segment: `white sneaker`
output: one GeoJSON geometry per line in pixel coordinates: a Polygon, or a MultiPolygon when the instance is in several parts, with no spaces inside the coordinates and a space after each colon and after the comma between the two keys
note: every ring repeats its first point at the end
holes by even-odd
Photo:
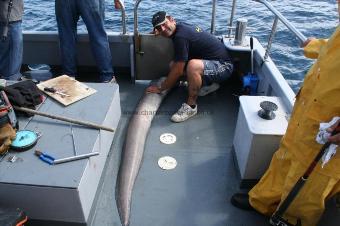
{"type": "Polygon", "coordinates": [[[172,121],[175,122],[182,122],[197,114],[197,104],[194,109],[189,106],[188,104],[184,103],[183,103],[181,107],[171,118],[172,121]]]}
{"type": "Polygon", "coordinates": [[[198,96],[203,96],[208,95],[208,94],[213,92],[219,89],[220,85],[217,83],[212,83],[211,85],[207,86],[205,86],[201,87],[201,88],[198,93],[198,96]]]}

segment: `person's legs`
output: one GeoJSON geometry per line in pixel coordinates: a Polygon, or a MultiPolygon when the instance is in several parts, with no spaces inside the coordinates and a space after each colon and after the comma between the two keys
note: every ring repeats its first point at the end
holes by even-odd
{"type": "Polygon", "coordinates": [[[283,149],[279,149],[274,155],[272,159],[269,167],[258,183],[250,190],[249,195],[249,201],[252,207],[253,207],[259,212],[265,215],[269,216],[273,214],[277,208],[281,200],[282,195],[284,191],[284,187],[287,175],[291,167],[291,161],[292,155],[288,152],[283,149]]]}
{"type": "MultiPolygon", "coordinates": [[[[287,219],[294,224],[298,218],[301,220],[302,226],[316,226],[324,211],[325,207],[325,201],[332,197],[337,193],[340,192],[340,183],[339,179],[334,178],[321,174],[314,170],[294,200],[289,207],[283,217],[287,219]]],[[[306,169],[306,166],[303,166],[300,162],[296,161],[292,165],[296,165],[297,170],[291,174],[288,175],[286,182],[288,184],[295,184],[297,179],[294,180],[293,178],[300,178],[303,173],[306,169]]],[[[290,187],[287,192],[286,188],[282,198],[282,199],[287,196],[290,191],[290,187]]]]}
{"type": "Polygon", "coordinates": [[[195,59],[189,61],[186,68],[186,72],[188,84],[188,95],[187,104],[190,105],[196,105],[196,101],[197,99],[198,93],[202,85],[202,77],[204,69],[204,67],[203,60],[195,59]]]}
{"type": "Polygon", "coordinates": [[[197,108],[196,101],[198,96],[202,96],[214,91],[220,87],[214,83],[219,83],[224,81],[228,79],[231,75],[233,69],[233,65],[229,62],[225,62],[215,61],[196,59],[191,59],[188,63],[186,67],[186,73],[188,84],[188,96],[187,103],[184,103],[177,113],[172,116],[171,120],[175,122],[180,122],[184,121],[197,114],[197,108]],[[201,91],[202,86],[210,86],[205,90],[201,91]]]}
{"type": "Polygon", "coordinates": [[[219,83],[226,81],[231,75],[233,70],[233,66],[231,62],[227,61],[221,61],[203,60],[204,66],[204,68],[202,80],[203,81],[202,86],[199,92],[198,91],[198,96],[204,96],[212,92],[216,91],[219,87],[219,83]]]}
{"type": "MultiPolygon", "coordinates": [[[[5,41],[0,41],[0,76],[7,80],[18,80],[21,76],[20,70],[22,62],[23,46],[22,30],[21,25],[21,21],[17,21],[19,22],[14,22],[9,24],[8,36],[5,41]]],[[[4,26],[0,25],[1,32],[4,26]]]]}
{"type": "Polygon", "coordinates": [[[334,198],[335,200],[336,208],[340,210],[340,180],[339,180],[332,190],[330,194],[327,198],[327,200],[331,198],[334,198]]]}
{"type": "MultiPolygon", "coordinates": [[[[264,215],[271,216],[278,208],[281,203],[288,195],[292,188],[308,167],[308,164],[297,161],[293,155],[281,149],[274,154],[271,164],[265,174],[260,181],[249,193],[249,199],[251,206],[264,215]]],[[[328,176],[321,174],[316,171],[313,171],[309,178],[293,201],[289,206],[283,218],[294,224],[296,223],[297,219],[301,219],[302,226],[316,226],[325,208],[325,200],[340,192],[340,183],[339,179],[332,178],[328,176]]]]}
{"type": "Polygon", "coordinates": [[[88,31],[92,51],[94,55],[95,60],[100,73],[100,78],[101,82],[106,82],[110,81],[113,77],[112,57],[109,46],[108,38],[106,32],[104,28],[104,0],[82,0],[78,2],[81,16],[85,23],[88,31]]]}
{"type": "Polygon", "coordinates": [[[78,11],[77,9],[76,0],[55,0],[55,11],[58,28],[60,46],[61,60],[63,69],[63,73],[73,77],[75,77],[77,72],[76,47],[77,37],[77,24],[79,17],[78,11]]]}
{"type": "Polygon", "coordinates": [[[220,83],[226,81],[231,75],[233,71],[233,64],[229,61],[219,61],[207,60],[203,60],[204,65],[203,80],[203,85],[209,85],[214,82],[216,83],[220,83]]]}
{"type": "Polygon", "coordinates": [[[174,122],[182,122],[188,119],[197,114],[197,106],[196,102],[197,98],[197,94],[202,84],[202,76],[204,67],[203,62],[202,60],[195,59],[189,61],[186,68],[186,72],[188,84],[188,96],[187,103],[183,103],[181,107],[170,119],[174,122]]]}

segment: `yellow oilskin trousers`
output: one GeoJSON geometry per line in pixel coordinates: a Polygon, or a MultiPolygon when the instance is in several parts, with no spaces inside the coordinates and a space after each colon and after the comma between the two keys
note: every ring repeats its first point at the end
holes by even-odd
{"type": "MultiPolygon", "coordinates": [[[[251,205],[261,213],[271,216],[286,197],[299,178],[300,178],[316,156],[322,146],[314,140],[318,131],[320,122],[329,122],[334,116],[340,116],[340,27],[338,26],[332,37],[328,40],[312,40],[305,48],[305,55],[308,57],[317,58],[317,60],[306,75],[304,83],[297,96],[290,121],[285,135],[281,141],[279,149],[274,155],[268,169],[257,185],[249,192],[249,200],[251,205]]],[[[338,147],[337,153],[323,168],[318,164],[297,196],[285,213],[284,217],[295,225],[297,218],[301,219],[303,226],[313,226],[317,224],[324,210],[325,201],[336,194],[340,193],[340,148],[338,147]]]]}

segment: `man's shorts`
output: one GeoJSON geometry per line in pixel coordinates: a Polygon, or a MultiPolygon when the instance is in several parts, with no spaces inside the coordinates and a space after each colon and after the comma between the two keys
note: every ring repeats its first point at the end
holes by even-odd
{"type": "Polygon", "coordinates": [[[207,60],[203,60],[204,65],[204,69],[202,79],[202,85],[204,86],[209,85],[213,83],[220,83],[225,81],[229,78],[230,78],[233,71],[233,64],[229,61],[221,61],[207,60]]]}

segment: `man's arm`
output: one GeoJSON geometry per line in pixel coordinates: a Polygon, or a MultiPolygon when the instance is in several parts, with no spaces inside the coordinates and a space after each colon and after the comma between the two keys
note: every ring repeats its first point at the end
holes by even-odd
{"type": "Polygon", "coordinates": [[[174,62],[171,67],[170,71],[165,81],[164,80],[160,87],[154,86],[152,86],[148,87],[146,91],[149,92],[156,93],[160,93],[165,90],[172,88],[176,83],[182,74],[184,73],[185,63],[184,61],[180,61],[178,62],[174,62]]]}

